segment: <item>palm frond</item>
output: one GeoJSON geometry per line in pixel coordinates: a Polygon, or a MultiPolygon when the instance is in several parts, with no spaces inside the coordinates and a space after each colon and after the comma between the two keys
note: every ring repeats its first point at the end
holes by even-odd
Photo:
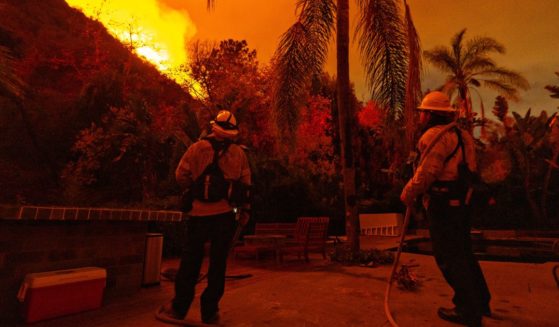
{"type": "Polygon", "coordinates": [[[0,94],[5,94],[9,96],[20,97],[22,94],[24,83],[17,74],[16,69],[16,62],[9,49],[3,46],[0,46],[0,94]]]}
{"type": "Polygon", "coordinates": [[[288,132],[291,136],[295,132],[298,119],[298,115],[297,110],[301,105],[304,98],[303,94],[310,79],[312,69],[308,64],[308,59],[306,50],[307,46],[307,35],[305,27],[298,21],[283,35],[279,45],[274,56],[275,68],[275,78],[273,92],[274,114],[278,130],[288,132]]]}
{"type": "Polygon", "coordinates": [[[498,92],[498,93],[502,95],[506,98],[516,102],[520,99],[518,92],[518,90],[515,86],[500,80],[488,79],[483,79],[479,80],[484,84],[483,85],[498,92]]]}
{"type": "Polygon", "coordinates": [[[308,49],[309,53],[309,57],[314,58],[315,63],[312,67],[312,73],[320,74],[327,56],[328,44],[334,28],[335,18],[336,6],[333,0],[299,0],[296,7],[300,9],[299,21],[306,29],[308,37],[307,42],[314,45],[308,49]]]}
{"type": "Polygon", "coordinates": [[[555,98],[559,98],[559,86],[550,85],[546,85],[548,86],[544,86],[546,87],[544,88],[553,94],[550,94],[550,97],[555,98]]]}
{"type": "Polygon", "coordinates": [[[478,57],[468,60],[463,66],[463,71],[472,75],[480,71],[492,69],[496,67],[496,65],[495,61],[487,57],[478,57]]]}
{"type": "Polygon", "coordinates": [[[519,73],[502,67],[496,67],[492,69],[483,70],[477,73],[472,75],[473,76],[481,75],[491,77],[492,79],[496,79],[505,83],[511,84],[513,86],[521,89],[526,90],[530,88],[529,82],[519,73]]]}
{"type": "Polygon", "coordinates": [[[468,62],[475,59],[480,57],[484,57],[489,54],[495,52],[501,54],[505,54],[505,47],[500,43],[494,39],[489,37],[475,37],[466,42],[466,51],[463,57],[463,64],[464,66],[468,65],[468,62]]]}
{"type": "Polygon", "coordinates": [[[453,51],[453,55],[455,59],[458,63],[458,66],[461,66],[462,60],[462,52],[463,46],[462,44],[464,36],[466,30],[464,27],[464,29],[460,31],[452,38],[451,43],[453,51]]]}
{"type": "Polygon", "coordinates": [[[423,52],[423,54],[426,60],[436,67],[447,73],[456,72],[458,68],[454,59],[448,48],[444,47],[437,47],[432,50],[427,50],[423,52]]]}
{"type": "Polygon", "coordinates": [[[321,72],[326,59],[329,39],[333,30],[335,5],[332,0],[323,1],[317,0],[300,0],[297,5],[300,10],[299,20],[283,34],[273,59],[275,80],[273,90],[273,102],[274,114],[278,130],[291,140],[297,128],[299,117],[298,111],[306,98],[307,86],[313,75],[321,72]]]}
{"type": "Polygon", "coordinates": [[[403,24],[399,14],[399,8],[394,0],[358,0],[358,4],[361,10],[361,14],[356,29],[361,55],[366,71],[368,83],[373,99],[383,106],[389,109],[389,119],[394,119],[401,113],[405,99],[405,88],[407,76],[406,70],[407,66],[407,47],[403,24]]]}

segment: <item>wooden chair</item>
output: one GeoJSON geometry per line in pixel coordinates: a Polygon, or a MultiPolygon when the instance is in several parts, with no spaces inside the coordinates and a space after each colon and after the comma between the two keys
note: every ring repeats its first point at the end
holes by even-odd
{"type": "Polygon", "coordinates": [[[306,261],[309,262],[309,252],[313,252],[322,253],[324,259],[326,259],[326,246],[329,218],[327,217],[300,217],[297,222],[295,229],[294,241],[287,242],[279,249],[280,262],[283,262],[283,255],[288,254],[297,254],[299,260],[303,254],[306,261]]]}

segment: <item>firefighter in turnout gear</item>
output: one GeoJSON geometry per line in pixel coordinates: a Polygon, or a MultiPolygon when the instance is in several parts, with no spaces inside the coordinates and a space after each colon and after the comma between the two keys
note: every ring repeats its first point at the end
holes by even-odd
{"type": "Polygon", "coordinates": [[[420,122],[425,128],[417,147],[421,161],[413,176],[404,188],[401,197],[402,202],[410,207],[420,195],[427,214],[434,255],[437,264],[445,279],[454,291],[454,308],[438,308],[438,315],[445,320],[468,326],[481,326],[482,316],[490,316],[490,293],[478,262],[472,251],[470,232],[470,219],[469,198],[471,193],[465,175],[476,171],[475,147],[473,138],[468,132],[457,127],[448,128],[455,118],[455,113],[446,94],[436,91],[426,95],[418,109],[420,113],[420,122]]]}
{"type": "Polygon", "coordinates": [[[181,159],[176,171],[176,180],[180,186],[191,192],[186,211],[188,215],[186,241],[175,283],[175,297],[164,313],[168,317],[174,319],[184,319],[195,296],[195,286],[198,281],[204,254],[204,244],[208,239],[211,243],[207,286],[201,296],[201,315],[203,323],[215,323],[219,320],[218,305],[224,292],[227,257],[237,224],[234,209],[241,210],[238,224],[245,225],[249,220],[250,205],[248,195],[231,201],[231,187],[237,185],[245,185],[247,194],[251,179],[251,174],[247,157],[244,151],[235,141],[239,132],[235,116],[229,111],[221,110],[211,123],[211,133],[202,139],[191,145],[181,159]]]}

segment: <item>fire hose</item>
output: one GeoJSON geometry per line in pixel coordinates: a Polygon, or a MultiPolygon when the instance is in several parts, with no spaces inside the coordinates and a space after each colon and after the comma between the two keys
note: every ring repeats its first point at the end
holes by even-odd
{"type": "MultiPolygon", "coordinates": [[[[393,264],[388,280],[387,286],[385,291],[384,304],[384,308],[385,314],[391,326],[395,327],[399,327],[392,315],[390,310],[389,303],[389,299],[394,278],[399,262],[400,257],[405,239],[405,237],[407,230],[412,211],[411,207],[407,205],[406,209],[405,216],[401,232],[398,249],[393,264]]],[[[423,162],[438,140],[447,132],[451,129],[457,126],[456,121],[445,126],[433,139],[423,152],[418,166],[420,166],[423,162]]]]}
{"type": "MultiPolygon", "coordinates": [[[[559,288],[559,265],[555,265],[552,269],[552,274],[556,283],[558,288],[559,288]]],[[[555,240],[552,245],[552,252],[555,253],[559,250],[559,239],[557,240],[555,240]]]]}

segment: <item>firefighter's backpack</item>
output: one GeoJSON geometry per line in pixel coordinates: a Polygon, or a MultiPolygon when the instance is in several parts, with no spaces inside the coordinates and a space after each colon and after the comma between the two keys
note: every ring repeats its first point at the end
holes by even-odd
{"type": "Polygon", "coordinates": [[[454,129],[458,138],[458,143],[455,149],[449,157],[445,160],[445,164],[457,151],[459,147],[462,152],[463,158],[462,162],[458,164],[458,186],[465,192],[471,191],[469,203],[475,206],[486,206],[491,196],[491,192],[489,187],[486,183],[482,181],[481,176],[476,172],[470,170],[467,163],[466,156],[466,152],[464,148],[464,144],[461,133],[459,129],[454,129]]]}
{"type": "Polygon", "coordinates": [[[230,144],[227,142],[219,142],[212,140],[208,140],[212,146],[214,153],[213,160],[205,169],[202,173],[193,183],[191,190],[193,199],[196,199],[205,202],[216,202],[223,199],[229,199],[229,195],[232,181],[226,180],[223,173],[218,164],[219,159],[227,150],[230,144]]]}
{"type": "Polygon", "coordinates": [[[457,127],[454,130],[457,136],[458,141],[456,147],[450,155],[445,159],[445,165],[457,152],[460,149],[462,153],[462,161],[458,165],[458,182],[465,190],[476,185],[480,183],[480,176],[475,172],[470,170],[468,164],[467,165],[466,153],[462,136],[461,132],[457,127]]]}

